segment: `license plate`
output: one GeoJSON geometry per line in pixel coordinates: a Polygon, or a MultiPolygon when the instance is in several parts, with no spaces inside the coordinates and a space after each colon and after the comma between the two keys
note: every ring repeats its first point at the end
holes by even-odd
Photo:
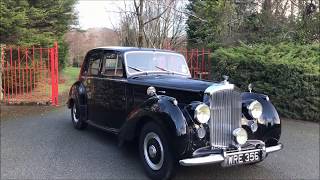
{"type": "Polygon", "coordinates": [[[244,164],[255,162],[256,162],[260,161],[261,155],[261,150],[255,150],[253,151],[249,151],[241,152],[231,153],[227,154],[226,158],[225,163],[226,166],[230,166],[244,164]]]}

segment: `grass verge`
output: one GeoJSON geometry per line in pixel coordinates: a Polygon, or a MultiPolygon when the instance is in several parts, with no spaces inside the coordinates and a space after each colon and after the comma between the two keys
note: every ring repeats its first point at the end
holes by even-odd
{"type": "Polygon", "coordinates": [[[69,89],[73,83],[77,80],[78,76],[79,76],[80,68],[74,67],[67,67],[65,68],[64,68],[60,75],[61,82],[59,82],[59,94],[63,94],[69,91],[69,89]]]}

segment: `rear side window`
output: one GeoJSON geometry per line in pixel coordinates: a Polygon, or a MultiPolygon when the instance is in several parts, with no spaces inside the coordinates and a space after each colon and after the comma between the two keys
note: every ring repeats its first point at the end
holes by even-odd
{"type": "Polygon", "coordinates": [[[94,76],[99,74],[101,59],[101,57],[99,53],[94,53],[90,55],[88,62],[89,62],[88,71],[88,75],[94,76]]]}
{"type": "Polygon", "coordinates": [[[117,53],[111,52],[104,52],[103,55],[102,71],[101,74],[105,76],[112,77],[123,77],[123,73],[122,62],[117,53]]]}

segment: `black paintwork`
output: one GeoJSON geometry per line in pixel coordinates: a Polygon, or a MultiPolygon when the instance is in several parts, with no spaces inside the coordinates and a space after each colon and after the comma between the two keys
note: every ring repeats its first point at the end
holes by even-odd
{"type": "MultiPolygon", "coordinates": [[[[68,105],[69,109],[75,100],[80,104],[80,110],[85,120],[104,130],[109,129],[115,133],[119,133],[120,143],[133,139],[139,135],[139,131],[145,122],[150,121],[155,121],[167,131],[167,135],[171,142],[176,154],[178,158],[190,156],[197,149],[203,147],[208,146],[209,138],[208,130],[206,137],[201,140],[196,136],[195,125],[198,123],[193,119],[195,107],[200,103],[204,102],[207,103],[204,94],[205,89],[215,82],[197,80],[182,76],[170,74],[156,74],[142,75],[126,78],[125,70],[122,77],[106,77],[99,74],[95,76],[87,76],[86,73],[90,54],[110,52],[117,53],[123,62],[123,54],[128,51],[155,51],[155,49],[147,49],[116,47],[109,47],[107,48],[97,48],[88,52],[82,67],[79,79],[70,89],[68,105]],[[157,90],[158,96],[149,97],[146,93],[146,89],[153,85],[157,90]],[[174,100],[178,100],[178,106],[174,105],[174,100]]],[[[278,114],[271,102],[266,100],[266,96],[254,93],[242,93],[243,107],[243,116],[250,120],[251,118],[246,109],[247,105],[254,100],[258,100],[263,106],[263,118],[268,122],[264,125],[259,124],[258,132],[251,133],[249,127],[244,127],[249,133],[249,138],[262,140],[267,143],[267,146],[276,144],[280,137],[281,128],[280,121],[278,114]]],[[[208,129],[208,125],[204,124],[204,128],[208,129]]]]}
{"type": "MultiPolygon", "coordinates": [[[[259,101],[262,105],[263,106],[263,110],[262,119],[266,121],[266,123],[262,125],[263,124],[258,124],[259,126],[257,132],[253,133],[250,132],[252,131],[247,130],[250,139],[258,139],[263,141],[266,142],[267,146],[276,145],[278,142],[280,138],[281,132],[281,125],[279,116],[275,108],[272,104],[268,97],[268,96],[261,94],[254,93],[250,93],[246,92],[247,93],[242,93],[243,107],[243,114],[248,120],[252,119],[248,113],[247,110],[246,106],[251,102],[255,100],[259,101]]],[[[249,128],[245,127],[243,127],[247,129],[249,128]]]]}

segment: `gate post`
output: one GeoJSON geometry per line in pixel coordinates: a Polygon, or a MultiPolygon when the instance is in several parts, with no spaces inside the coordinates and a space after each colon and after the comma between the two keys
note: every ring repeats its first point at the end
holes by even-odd
{"type": "Polygon", "coordinates": [[[0,47],[1,49],[0,50],[1,52],[0,57],[1,55],[0,59],[1,57],[0,72],[0,103],[3,99],[2,84],[2,71],[3,73],[2,69],[4,65],[4,51],[2,45],[0,47]]]}
{"type": "Polygon", "coordinates": [[[55,105],[55,90],[54,92],[55,87],[54,89],[55,84],[54,67],[54,49],[52,48],[50,48],[50,63],[51,79],[51,101],[52,105],[55,105]]]}
{"type": "Polygon", "coordinates": [[[56,41],[54,44],[54,66],[55,72],[54,70],[55,74],[55,87],[54,85],[55,90],[54,88],[55,94],[55,100],[54,105],[56,105],[57,107],[58,103],[58,88],[59,80],[58,71],[59,73],[58,68],[58,45],[56,41]]]}
{"type": "Polygon", "coordinates": [[[57,106],[58,104],[58,46],[56,41],[53,48],[50,48],[50,61],[51,69],[51,85],[52,85],[51,89],[52,98],[51,96],[52,101],[52,105],[57,106]]]}

